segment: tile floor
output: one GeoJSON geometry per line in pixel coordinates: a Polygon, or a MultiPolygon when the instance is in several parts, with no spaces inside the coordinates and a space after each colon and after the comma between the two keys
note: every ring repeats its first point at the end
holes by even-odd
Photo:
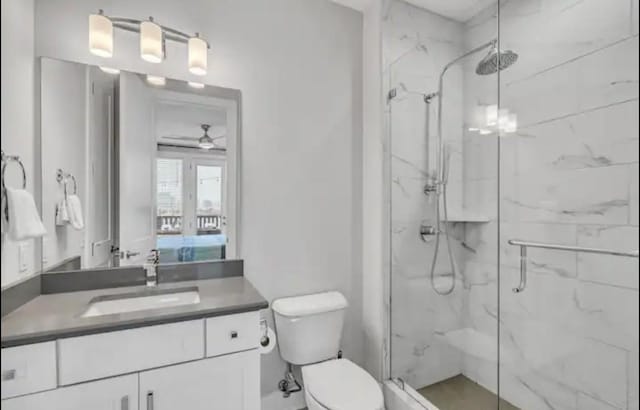
{"type": "MultiPolygon", "coordinates": [[[[463,375],[459,375],[438,383],[419,389],[418,392],[441,410],[497,410],[498,400],[496,395],[463,375]]],[[[500,398],[500,410],[518,410],[518,408],[500,398]]]]}

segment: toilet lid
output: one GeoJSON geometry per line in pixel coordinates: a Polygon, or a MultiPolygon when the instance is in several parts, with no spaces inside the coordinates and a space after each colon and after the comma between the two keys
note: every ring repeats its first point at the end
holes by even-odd
{"type": "Polygon", "coordinates": [[[303,367],[303,374],[305,387],[310,395],[319,403],[330,410],[374,410],[383,408],[383,396],[380,387],[373,377],[364,370],[347,359],[338,359],[303,367]]]}

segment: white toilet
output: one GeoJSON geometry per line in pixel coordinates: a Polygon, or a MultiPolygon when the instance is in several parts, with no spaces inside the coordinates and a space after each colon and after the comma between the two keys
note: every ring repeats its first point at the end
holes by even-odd
{"type": "Polygon", "coordinates": [[[317,294],[279,299],[273,302],[272,307],[274,313],[280,353],[283,359],[289,363],[302,366],[306,403],[309,410],[384,410],[384,403],[382,391],[375,379],[364,370],[347,359],[337,358],[340,346],[345,311],[348,305],[344,296],[338,292],[326,292],[317,294]]]}

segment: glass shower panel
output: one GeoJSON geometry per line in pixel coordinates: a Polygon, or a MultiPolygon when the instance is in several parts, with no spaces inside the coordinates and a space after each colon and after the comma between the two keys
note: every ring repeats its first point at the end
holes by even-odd
{"type": "Polygon", "coordinates": [[[512,290],[521,282],[520,247],[508,244],[513,239],[549,244],[626,251],[638,250],[638,0],[584,1],[522,0],[501,2],[500,19],[501,49],[515,51],[520,56],[515,66],[500,73],[500,111],[517,119],[516,127],[509,132],[501,130],[500,147],[500,396],[522,409],[605,410],[638,409],[638,283],[638,258],[529,247],[524,265],[528,275],[524,291],[517,293],[512,290]]]}
{"type": "MultiPolygon", "coordinates": [[[[491,2],[443,17],[445,9],[429,10],[396,0],[386,3],[383,28],[384,88],[389,92],[385,116],[387,133],[388,177],[390,188],[390,288],[391,312],[389,337],[391,377],[427,407],[430,403],[441,410],[454,409],[493,410],[499,407],[498,364],[499,307],[498,276],[498,76],[489,70],[497,34],[497,5],[491,2]],[[441,88],[438,79],[446,69],[441,88]]],[[[502,401],[501,408],[515,408],[510,404],[502,401]]]]}

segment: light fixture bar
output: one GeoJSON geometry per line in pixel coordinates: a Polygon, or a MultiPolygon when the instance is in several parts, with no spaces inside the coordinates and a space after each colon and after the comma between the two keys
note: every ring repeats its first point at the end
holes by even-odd
{"type": "MultiPolygon", "coordinates": [[[[140,24],[143,22],[149,20],[141,20],[129,18],[105,16],[112,21],[114,28],[136,33],[140,33],[140,24]]],[[[165,39],[180,43],[187,44],[189,39],[195,36],[172,28],[158,24],[163,32],[165,39]]],[[[209,43],[204,40],[207,44],[207,48],[210,49],[209,43]]]]}

